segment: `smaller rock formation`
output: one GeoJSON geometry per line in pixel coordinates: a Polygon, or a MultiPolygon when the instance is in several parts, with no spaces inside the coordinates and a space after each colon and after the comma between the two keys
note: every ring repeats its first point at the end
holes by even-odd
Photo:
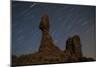
{"type": "Polygon", "coordinates": [[[82,57],[81,45],[80,41],[80,37],[78,35],[74,35],[73,37],[68,38],[68,40],[66,42],[66,48],[64,52],[65,52],[65,54],[71,58],[72,58],[77,61],[78,59],[82,57]]]}

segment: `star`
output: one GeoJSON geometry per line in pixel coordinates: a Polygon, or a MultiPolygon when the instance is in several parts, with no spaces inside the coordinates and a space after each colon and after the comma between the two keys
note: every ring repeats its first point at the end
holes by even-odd
{"type": "Polygon", "coordinates": [[[37,5],[37,3],[34,3],[30,6],[29,7],[31,8],[37,5]]]}

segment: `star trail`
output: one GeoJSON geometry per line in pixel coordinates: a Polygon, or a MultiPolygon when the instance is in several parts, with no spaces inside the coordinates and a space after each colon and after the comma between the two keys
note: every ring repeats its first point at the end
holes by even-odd
{"type": "Polygon", "coordinates": [[[81,40],[83,55],[89,57],[93,57],[95,60],[96,56],[95,57],[96,50],[96,46],[95,39],[96,31],[95,27],[96,25],[95,16],[96,18],[95,9],[97,7],[93,6],[89,6],[75,5],[71,5],[59,4],[61,5],[55,4],[44,3],[30,2],[23,2],[13,1],[12,4],[12,53],[16,55],[19,55],[33,53],[37,52],[40,45],[41,37],[41,31],[39,30],[39,26],[40,20],[42,15],[46,13],[49,15],[50,27],[50,33],[54,41],[55,45],[59,47],[62,51],[63,49],[64,51],[66,43],[65,45],[65,43],[67,39],[71,36],[75,35],[76,34],[80,36],[81,40]]]}

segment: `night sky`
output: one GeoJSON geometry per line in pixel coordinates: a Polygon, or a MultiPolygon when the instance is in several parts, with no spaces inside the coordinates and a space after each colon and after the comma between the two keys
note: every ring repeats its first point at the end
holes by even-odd
{"type": "Polygon", "coordinates": [[[91,57],[95,59],[97,57],[95,56],[96,50],[96,45],[95,40],[96,30],[95,28],[96,24],[95,17],[96,7],[94,6],[85,6],[73,5],[69,5],[59,4],[61,5],[55,4],[40,3],[32,2],[21,2],[15,1],[13,2],[12,3],[12,53],[16,55],[19,55],[33,53],[37,52],[39,48],[41,39],[41,32],[39,28],[39,25],[42,14],[43,16],[46,12],[49,16],[50,26],[50,33],[54,41],[55,45],[59,47],[62,51],[63,49],[64,51],[66,43],[65,45],[65,43],[68,38],[74,35],[79,35],[81,39],[82,49],[83,55],[87,57],[91,57]]]}

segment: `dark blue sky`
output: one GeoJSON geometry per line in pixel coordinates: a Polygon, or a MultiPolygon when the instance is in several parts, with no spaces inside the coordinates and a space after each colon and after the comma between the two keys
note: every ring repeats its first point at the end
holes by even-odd
{"type": "Polygon", "coordinates": [[[49,15],[50,25],[50,33],[54,41],[55,45],[59,47],[62,50],[66,49],[65,48],[65,43],[68,37],[72,36],[76,34],[80,36],[81,40],[82,46],[83,55],[88,57],[92,57],[95,58],[96,47],[95,40],[96,31],[95,28],[96,24],[95,17],[96,17],[95,10],[95,6],[85,6],[73,5],[69,5],[59,4],[61,5],[55,4],[38,3],[30,2],[21,2],[16,1],[12,2],[12,49],[13,54],[19,55],[33,53],[37,51],[40,45],[41,37],[41,31],[39,29],[39,25],[41,16],[46,13],[49,15]]]}

